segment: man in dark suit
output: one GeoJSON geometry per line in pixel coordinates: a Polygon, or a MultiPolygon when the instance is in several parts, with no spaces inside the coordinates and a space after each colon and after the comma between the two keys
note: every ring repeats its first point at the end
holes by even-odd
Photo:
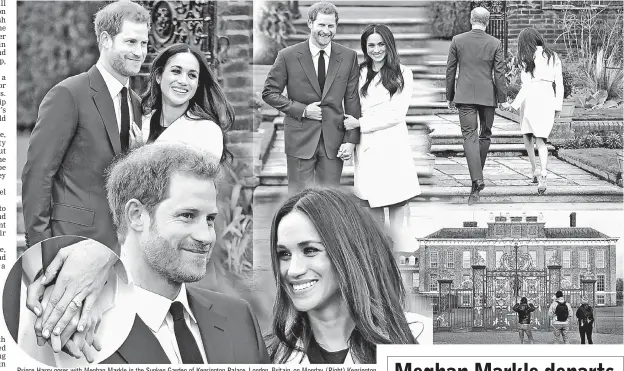
{"type": "MultiPolygon", "coordinates": [[[[36,124],[31,135],[26,162],[22,176],[22,196],[27,245],[31,246],[54,236],[73,235],[87,237],[106,245],[115,252],[120,252],[114,227],[108,208],[104,186],[105,169],[114,157],[140,141],[141,110],[139,97],[129,89],[129,77],[138,73],[146,55],[151,15],[143,7],[130,1],[122,0],[110,4],[99,10],[95,17],[95,28],[100,54],[97,64],[84,73],[64,79],[50,90],[41,103],[36,124]]],[[[75,261],[79,255],[59,258],[58,249],[48,248],[42,250],[44,269],[54,262],[54,273],[46,272],[47,279],[40,284],[49,285],[57,274],[63,278],[55,287],[50,302],[57,305],[49,305],[44,313],[40,313],[40,306],[31,309],[44,320],[43,327],[35,330],[47,339],[63,331],[73,317],[82,315],[77,331],[86,325],[89,312],[103,285],[101,277],[106,277],[117,259],[112,253],[104,258],[99,252],[81,256],[79,265],[65,264],[60,260],[75,261]]]]}
{"type": "Polygon", "coordinates": [[[333,42],[338,21],[338,11],[332,3],[322,2],[310,6],[308,24],[310,30],[310,38],[306,41],[284,49],[279,52],[275,62],[267,77],[262,95],[265,102],[284,113],[285,149],[287,157],[287,168],[289,191],[295,192],[315,183],[328,186],[339,186],[344,160],[348,160],[352,157],[355,144],[359,143],[359,129],[345,130],[343,122],[345,113],[359,118],[361,113],[358,91],[359,71],[356,52],[333,42]],[[288,97],[282,94],[286,87],[288,97]]]}
{"type": "Polygon", "coordinates": [[[243,300],[207,290],[186,286],[203,278],[216,240],[214,225],[217,209],[215,179],[219,173],[218,160],[198,149],[175,143],[155,143],[138,148],[112,166],[107,182],[108,198],[122,248],[121,258],[135,286],[136,317],[129,336],[119,349],[103,363],[156,364],[239,363],[246,364],[269,363],[268,354],[256,319],[247,303],[243,300]]]}
{"type": "Polygon", "coordinates": [[[464,140],[464,151],[467,161],[472,182],[472,187],[468,202],[471,205],[479,201],[479,192],[484,189],[483,170],[490,144],[491,131],[496,107],[504,102],[506,97],[506,87],[504,79],[504,54],[501,41],[485,33],[485,29],[489,22],[489,13],[485,8],[479,7],[472,10],[471,15],[472,30],[453,37],[448,56],[446,76],[446,94],[450,109],[456,106],[459,112],[460,124],[464,140]],[[459,65],[459,75],[456,84],[456,73],[459,65]]]}

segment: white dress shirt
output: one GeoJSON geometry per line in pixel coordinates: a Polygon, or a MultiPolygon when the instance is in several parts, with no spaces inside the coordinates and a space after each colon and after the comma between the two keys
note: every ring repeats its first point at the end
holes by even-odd
{"type": "MultiPolygon", "coordinates": [[[[172,364],[183,364],[175,335],[173,317],[169,312],[172,301],[162,296],[144,289],[135,285],[136,312],[143,321],[150,329],[154,334],[172,364]]],[[[192,334],[196,341],[204,362],[207,360],[203,344],[196,319],[190,309],[185,285],[183,284],[178,295],[174,300],[182,303],[184,308],[184,319],[192,334]]]]}
{"type": "Polygon", "coordinates": [[[117,118],[117,126],[120,133],[121,133],[121,91],[124,86],[128,89],[128,103],[130,118],[131,128],[133,121],[133,110],[130,90],[129,85],[129,78],[124,85],[112,75],[108,72],[100,62],[96,62],[96,67],[99,71],[103,78],[108,89],[114,105],[116,120],[117,118]]]}
{"type": "MultiPolygon", "coordinates": [[[[324,50],[325,52],[324,56],[325,62],[325,70],[327,76],[328,65],[329,67],[329,61],[331,53],[331,42],[323,49],[318,48],[318,47],[313,44],[311,39],[309,39],[309,45],[315,70],[318,77],[318,59],[320,51],[320,50],[324,50]]],[[[323,87],[320,88],[323,89],[323,87]]]]}

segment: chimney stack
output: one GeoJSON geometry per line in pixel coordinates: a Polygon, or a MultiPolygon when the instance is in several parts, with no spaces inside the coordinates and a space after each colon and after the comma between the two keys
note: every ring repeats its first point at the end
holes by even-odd
{"type": "Polygon", "coordinates": [[[572,212],[570,215],[570,227],[576,227],[576,212],[572,212]]]}

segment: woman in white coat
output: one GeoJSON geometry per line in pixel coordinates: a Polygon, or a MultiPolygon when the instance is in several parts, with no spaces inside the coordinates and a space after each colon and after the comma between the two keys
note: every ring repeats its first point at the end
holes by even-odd
{"type": "Polygon", "coordinates": [[[521,75],[522,87],[513,102],[503,104],[504,107],[511,107],[521,112],[521,130],[532,168],[533,183],[538,183],[538,194],[544,194],[546,190],[546,185],[548,150],[546,142],[553,127],[555,118],[559,116],[559,112],[562,108],[564,93],[561,59],[554,52],[547,47],[543,38],[535,28],[526,28],[518,35],[518,60],[523,70],[521,75]],[[533,141],[535,137],[541,167],[541,171],[537,168],[533,141]],[[553,91],[553,81],[556,87],[553,91]]]}
{"type": "Polygon", "coordinates": [[[355,168],[354,177],[355,193],[361,200],[366,200],[372,210],[383,213],[383,208],[388,206],[391,226],[400,227],[404,219],[405,206],[410,199],[420,194],[420,188],[409,139],[406,117],[413,91],[413,75],[411,70],[400,64],[393,35],[387,26],[377,24],[366,26],[361,37],[361,47],[366,60],[360,65],[360,85],[361,116],[359,120],[347,114],[344,123],[347,130],[359,127],[361,134],[360,142],[356,149],[354,160],[355,168]]]}
{"type": "Polygon", "coordinates": [[[352,195],[337,189],[307,189],[288,199],[277,212],[271,226],[270,243],[273,273],[278,284],[271,335],[266,338],[272,363],[315,363],[319,364],[376,363],[376,344],[416,344],[422,332],[427,337],[432,327],[431,319],[417,314],[404,312],[405,292],[399,269],[393,254],[392,242],[372,216],[352,195]]]}
{"type": "Polygon", "coordinates": [[[147,91],[142,98],[143,119],[142,124],[142,140],[148,143],[155,141],[179,141],[189,144],[193,144],[202,149],[208,149],[223,162],[232,157],[226,146],[224,133],[234,122],[235,114],[216,78],[211,71],[203,54],[195,48],[187,44],[180,43],[172,45],[162,50],[153,61],[150,70],[150,76],[147,91]]]}

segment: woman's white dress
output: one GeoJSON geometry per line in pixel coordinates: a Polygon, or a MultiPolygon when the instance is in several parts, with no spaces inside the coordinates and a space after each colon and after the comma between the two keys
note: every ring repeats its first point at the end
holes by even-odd
{"type": "MultiPolygon", "coordinates": [[[[156,142],[174,142],[183,143],[206,151],[211,155],[220,160],[223,152],[223,133],[220,127],[212,121],[200,119],[196,120],[187,117],[183,115],[165,129],[157,139],[156,142]]],[[[149,139],[151,114],[142,117],[142,135],[144,140],[149,139]]]]}
{"type": "Polygon", "coordinates": [[[535,68],[533,72],[533,76],[529,73],[523,70],[521,74],[522,86],[511,106],[516,110],[521,109],[521,132],[524,134],[532,134],[537,137],[544,138],[548,138],[553,127],[555,116],[555,111],[561,111],[563,102],[563,87],[562,66],[560,58],[556,55],[548,61],[546,56],[542,54],[543,48],[538,46],[534,56],[535,68]],[[556,89],[556,94],[553,89],[552,84],[555,81],[556,89]]]}
{"type": "MultiPolygon", "coordinates": [[[[381,83],[378,73],[368,86],[368,93],[365,97],[360,94],[361,110],[360,126],[361,134],[360,142],[356,147],[354,159],[354,183],[355,193],[360,199],[367,200],[371,207],[384,207],[405,201],[420,194],[420,188],[417,175],[417,171],[413,158],[406,121],[406,117],[413,91],[413,76],[412,71],[404,66],[400,66],[404,80],[404,88],[391,97],[388,91],[381,83]],[[392,123],[391,127],[379,129],[392,123]]],[[[368,69],[362,68],[360,75],[360,87],[364,85],[368,69]]]]}

